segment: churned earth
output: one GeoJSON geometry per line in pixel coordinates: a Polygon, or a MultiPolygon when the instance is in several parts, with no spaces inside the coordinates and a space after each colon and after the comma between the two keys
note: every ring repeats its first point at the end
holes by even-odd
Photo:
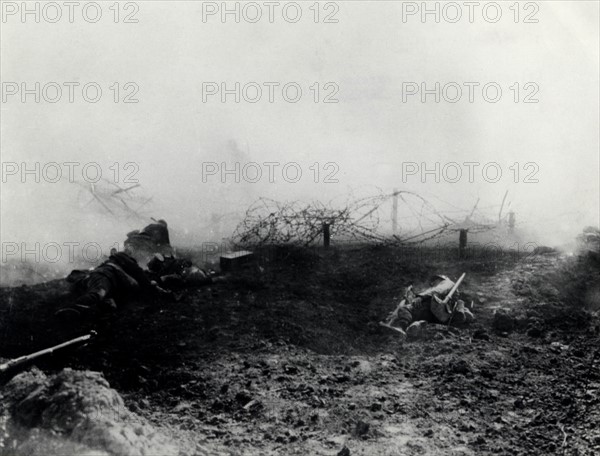
{"type": "MultiPolygon", "coordinates": [[[[207,455],[592,455],[600,452],[599,264],[587,256],[564,256],[552,251],[530,254],[472,252],[460,260],[452,250],[411,251],[390,247],[356,246],[323,251],[281,248],[259,255],[261,267],[251,267],[234,275],[230,282],[186,292],[178,302],[134,300],[95,327],[99,334],[92,345],[65,351],[37,363],[38,368],[21,373],[3,387],[0,454],[23,454],[35,446],[46,454],[65,454],[65,446],[55,450],[40,434],[72,442],[73,453],[84,454],[134,454],[160,454],[174,445],[181,455],[207,455]],[[455,280],[462,272],[468,273],[460,289],[462,299],[472,305],[477,322],[461,329],[432,326],[417,339],[404,341],[397,334],[377,324],[394,308],[407,285],[423,290],[435,274],[444,274],[455,280]],[[128,440],[129,448],[115,444],[110,435],[91,439],[77,426],[54,424],[53,414],[77,414],[72,408],[52,407],[56,391],[69,391],[72,398],[95,394],[111,400],[84,401],[82,407],[96,407],[94,413],[76,415],[91,430],[123,427],[117,435],[142,435],[128,440]]],[[[12,358],[85,333],[89,328],[59,328],[51,316],[56,308],[70,299],[64,280],[0,290],[0,357],[12,358]]]]}

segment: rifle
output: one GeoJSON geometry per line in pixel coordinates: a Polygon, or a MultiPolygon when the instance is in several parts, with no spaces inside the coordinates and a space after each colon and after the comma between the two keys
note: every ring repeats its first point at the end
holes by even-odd
{"type": "Polygon", "coordinates": [[[466,273],[463,273],[450,290],[443,300],[440,300],[436,295],[436,300],[441,303],[446,304],[447,304],[462,282],[466,275],[466,273]]]}
{"type": "Polygon", "coordinates": [[[34,353],[10,360],[5,363],[0,364],[0,375],[25,364],[29,362],[67,347],[77,345],[86,345],[88,341],[97,335],[96,331],[91,331],[90,333],[62,343],[58,345],[41,350],[34,353]]]}
{"type": "MultiPolygon", "coordinates": [[[[437,302],[442,304],[447,305],[450,300],[454,294],[465,277],[467,273],[463,273],[454,285],[453,287],[443,300],[440,300],[437,296],[433,295],[437,302]]],[[[449,327],[456,312],[458,301],[454,303],[450,316],[448,320],[447,325],[449,327]]]]}

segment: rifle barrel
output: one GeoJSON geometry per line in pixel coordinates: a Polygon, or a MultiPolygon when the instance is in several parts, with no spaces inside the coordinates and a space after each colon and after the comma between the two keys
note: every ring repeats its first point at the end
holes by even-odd
{"type": "Polygon", "coordinates": [[[6,363],[0,364],[0,373],[5,372],[14,367],[24,363],[52,353],[63,348],[88,341],[96,335],[95,331],[93,331],[88,334],[62,343],[24,356],[7,361],[6,363]]]}
{"type": "Polygon", "coordinates": [[[463,273],[454,285],[443,301],[442,301],[444,304],[447,303],[456,291],[460,285],[467,273],[463,273]]]}

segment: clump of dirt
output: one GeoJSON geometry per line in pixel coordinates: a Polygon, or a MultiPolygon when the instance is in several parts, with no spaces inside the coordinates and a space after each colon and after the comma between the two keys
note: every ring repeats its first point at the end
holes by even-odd
{"type": "Polygon", "coordinates": [[[98,372],[76,371],[68,368],[48,377],[36,368],[20,374],[7,383],[0,394],[5,432],[0,441],[0,451],[15,454],[61,454],[105,454],[125,456],[160,454],[165,455],[177,455],[179,451],[176,445],[160,433],[144,419],[129,411],[126,407],[122,398],[98,372]]]}

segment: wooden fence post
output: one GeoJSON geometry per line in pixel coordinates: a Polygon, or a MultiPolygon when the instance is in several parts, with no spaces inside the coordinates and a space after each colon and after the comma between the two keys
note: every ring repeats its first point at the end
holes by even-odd
{"type": "Polygon", "coordinates": [[[398,209],[398,193],[397,189],[394,189],[393,197],[392,214],[392,230],[394,235],[398,234],[397,233],[397,229],[398,209]]]}
{"type": "Polygon", "coordinates": [[[461,229],[459,233],[459,258],[464,258],[465,256],[466,249],[467,245],[467,234],[468,230],[466,229],[461,229]]]}
{"type": "Polygon", "coordinates": [[[323,223],[323,238],[324,246],[325,248],[329,248],[330,244],[330,223],[323,223]]]}
{"type": "Polygon", "coordinates": [[[509,230],[513,230],[515,226],[515,221],[516,217],[514,212],[512,211],[511,210],[508,214],[508,224],[509,230]]]}

